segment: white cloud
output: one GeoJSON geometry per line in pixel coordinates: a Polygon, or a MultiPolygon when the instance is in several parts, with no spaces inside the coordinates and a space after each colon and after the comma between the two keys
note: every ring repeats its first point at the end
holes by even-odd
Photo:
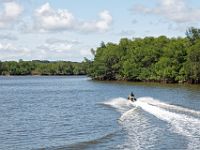
{"type": "Polygon", "coordinates": [[[104,11],[99,14],[100,18],[100,20],[96,22],[96,25],[97,29],[101,30],[99,31],[104,31],[109,29],[109,26],[112,22],[112,17],[109,12],[109,11],[106,10],[104,11]]]}
{"type": "Polygon", "coordinates": [[[80,58],[82,61],[82,58],[80,54],[80,50],[73,47],[73,45],[69,44],[60,44],[62,43],[50,44],[45,43],[37,47],[35,52],[33,56],[32,57],[39,59],[57,60],[61,60],[76,61],[80,61],[80,58]]]}
{"type": "Polygon", "coordinates": [[[79,52],[77,51],[72,50],[72,45],[62,44],[61,43],[57,44],[49,44],[45,43],[35,48],[28,48],[21,46],[23,45],[18,45],[18,46],[11,43],[0,43],[0,60],[6,61],[4,60],[17,60],[22,59],[26,60],[41,59],[60,60],[67,60],[74,59],[72,58],[79,54],[79,52]]]}
{"type": "Polygon", "coordinates": [[[3,10],[4,11],[0,12],[0,28],[4,28],[8,26],[14,21],[16,21],[21,14],[23,10],[22,5],[21,7],[18,3],[10,1],[11,2],[7,2],[3,3],[4,7],[3,6],[3,10]]]}
{"type": "MultiPolygon", "coordinates": [[[[4,29],[6,30],[0,30],[0,60],[17,60],[21,58],[25,60],[38,59],[63,60],[77,60],[79,61],[83,59],[83,57],[91,56],[90,51],[90,46],[84,48],[84,43],[89,40],[83,39],[79,41],[82,37],[85,38],[89,38],[79,33],[92,32],[104,32],[109,30],[112,23],[113,19],[109,11],[105,10],[99,12],[95,18],[86,20],[80,18],[82,17],[80,16],[75,17],[73,13],[65,9],[60,9],[54,8],[48,3],[42,5],[36,9],[37,8],[33,8],[38,4],[26,8],[27,6],[24,2],[18,3],[14,0],[2,0],[0,6],[1,10],[0,11],[0,28],[4,29]],[[58,31],[67,31],[65,30],[76,31],[75,35],[71,34],[70,40],[66,40],[67,35],[62,32],[55,32],[58,31]],[[19,29],[23,28],[23,31],[30,34],[22,34],[19,29]],[[36,31],[48,32],[46,34],[41,34],[36,31]],[[24,7],[24,8],[20,5],[21,3],[24,7]],[[8,29],[5,27],[10,27],[8,29]]],[[[94,42],[91,38],[90,44],[94,42]]]]}
{"type": "MultiPolygon", "coordinates": [[[[78,61],[82,61],[84,57],[88,57],[91,58],[90,45],[89,47],[85,45],[81,44],[76,40],[69,41],[60,39],[52,38],[50,38],[46,40],[45,43],[38,46],[36,48],[37,53],[39,53],[41,59],[59,60],[65,60],[78,61]]],[[[36,52],[34,55],[36,56],[36,52]]]]}
{"type": "Polygon", "coordinates": [[[40,46],[36,46],[28,47],[24,45],[20,45],[14,44],[15,42],[14,40],[13,43],[9,43],[8,41],[0,42],[0,60],[4,61],[9,60],[17,60],[21,59],[26,60],[32,60],[36,59],[47,60],[59,60],[78,61],[82,61],[84,56],[85,57],[91,58],[92,56],[90,52],[90,46],[78,45],[75,43],[69,43],[63,40],[63,41],[58,39],[54,39],[52,40],[48,40],[42,44],[38,45],[40,46]],[[49,42],[52,41],[52,43],[49,42]]]}
{"type": "Polygon", "coordinates": [[[86,21],[79,21],[77,18],[76,19],[72,13],[65,9],[64,10],[60,9],[56,9],[58,10],[52,8],[49,3],[45,3],[45,4],[38,8],[35,12],[35,28],[40,31],[45,32],[49,31],[68,30],[73,30],[85,32],[103,32],[108,30],[112,22],[112,17],[109,12],[110,11],[105,10],[99,13],[99,18],[98,20],[86,21]]]}
{"type": "Polygon", "coordinates": [[[0,50],[3,51],[9,50],[7,51],[15,50],[16,49],[13,45],[9,43],[5,43],[4,45],[4,43],[0,43],[0,50]]]}
{"type": "Polygon", "coordinates": [[[0,60],[14,60],[26,57],[31,55],[31,51],[29,49],[25,48],[19,48],[10,43],[0,43],[0,51],[1,55],[0,56],[0,60]]]}
{"type": "Polygon", "coordinates": [[[51,52],[59,53],[66,52],[70,50],[71,50],[72,46],[73,45],[68,44],[70,45],[66,44],[44,44],[37,47],[37,48],[46,52],[46,53],[51,52]]]}
{"type": "Polygon", "coordinates": [[[80,44],[80,42],[76,40],[68,40],[62,39],[52,38],[48,38],[47,40],[46,38],[46,43],[49,44],[55,44],[60,43],[64,43],[68,44],[66,43],[71,44],[77,44],[75,45],[80,44]]]}
{"type": "Polygon", "coordinates": [[[87,49],[82,49],[81,48],[80,53],[82,57],[87,57],[91,58],[92,56],[90,49],[89,48],[87,49]]]}
{"type": "Polygon", "coordinates": [[[2,40],[6,40],[15,41],[19,39],[14,35],[10,34],[12,33],[8,33],[6,34],[0,34],[0,39],[2,40]]]}
{"type": "Polygon", "coordinates": [[[99,20],[87,21],[77,23],[80,25],[77,26],[77,30],[79,30],[83,32],[104,32],[108,30],[109,30],[111,23],[112,25],[112,20],[113,20],[111,15],[110,15],[109,11],[105,10],[99,13],[99,20]]]}
{"type": "Polygon", "coordinates": [[[57,30],[68,29],[73,28],[74,17],[71,13],[66,10],[60,10],[62,9],[55,10],[52,8],[51,7],[49,3],[46,3],[36,10],[35,17],[36,15],[36,27],[45,30],[57,30]]]}
{"type": "Polygon", "coordinates": [[[186,3],[186,0],[157,0],[157,4],[156,7],[150,8],[147,7],[143,5],[138,5],[133,8],[134,11],[141,13],[150,14],[154,14],[159,15],[163,17],[168,19],[177,23],[182,23],[195,22],[199,22],[200,20],[200,9],[192,8],[190,8],[189,4],[186,3]]]}
{"type": "Polygon", "coordinates": [[[41,50],[46,53],[52,52],[57,53],[61,53],[70,51],[73,45],[72,43],[68,43],[65,41],[63,41],[56,39],[51,40],[53,39],[48,39],[45,41],[47,42],[37,47],[40,51],[41,50]]]}

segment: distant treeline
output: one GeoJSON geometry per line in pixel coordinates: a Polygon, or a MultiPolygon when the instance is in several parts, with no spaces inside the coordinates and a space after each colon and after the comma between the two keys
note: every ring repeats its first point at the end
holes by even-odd
{"type": "Polygon", "coordinates": [[[151,81],[156,82],[175,83],[179,82],[200,83],[200,29],[192,28],[187,29],[185,38],[168,38],[164,36],[156,37],[158,38],[153,37],[137,38],[131,40],[126,38],[120,40],[119,44],[109,43],[105,44],[102,42],[100,46],[96,50],[90,49],[94,56],[94,61],[87,60],[88,68],[87,72],[93,79],[102,80],[117,80],[140,81],[151,81]]]}
{"type": "Polygon", "coordinates": [[[196,83],[200,83],[200,29],[192,28],[187,29],[185,38],[167,38],[166,36],[154,37],[137,38],[131,39],[124,38],[120,40],[119,44],[109,43],[105,44],[103,41],[101,44],[96,50],[92,49],[90,50],[94,56],[94,60],[90,60],[86,59],[81,63],[65,61],[45,61],[37,60],[27,61],[19,60],[18,62],[14,61],[8,61],[0,62],[0,75],[87,75],[93,79],[102,80],[116,80],[139,81],[146,81],[157,82],[174,83],[181,82],[196,83]]]}
{"type": "Polygon", "coordinates": [[[54,61],[56,62],[48,61],[42,61],[38,60],[28,61],[19,60],[18,62],[14,61],[10,61],[0,62],[0,75],[85,75],[86,73],[86,68],[85,63],[70,62],[62,61],[54,61]]]}

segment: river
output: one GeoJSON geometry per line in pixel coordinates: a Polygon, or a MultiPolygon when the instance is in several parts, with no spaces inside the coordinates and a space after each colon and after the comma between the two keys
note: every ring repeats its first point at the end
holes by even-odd
{"type": "Polygon", "coordinates": [[[89,78],[84,76],[11,76],[7,77],[0,77],[0,149],[5,150],[14,150],[18,149],[23,150],[32,149],[36,150],[41,149],[59,150],[64,149],[74,150],[81,149],[91,150],[95,149],[99,150],[116,149],[146,150],[165,149],[200,149],[199,140],[200,142],[200,85],[193,85],[146,83],[108,82],[93,81],[89,78]],[[133,92],[137,98],[136,102],[131,102],[126,99],[129,93],[133,92]]]}

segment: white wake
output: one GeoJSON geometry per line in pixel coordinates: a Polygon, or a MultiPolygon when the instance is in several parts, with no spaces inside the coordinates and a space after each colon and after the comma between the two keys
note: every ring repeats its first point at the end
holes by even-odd
{"type": "Polygon", "coordinates": [[[122,121],[131,117],[131,115],[134,115],[134,110],[135,112],[136,108],[140,108],[145,111],[161,120],[165,121],[167,123],[171,126],[170,130],[173,132],[177,133],[186,137],[189,141],[188,149],[200,149],[199,143],[200,139],[200,112],[195,110],[193,110],[179,106],[167,104],[168,103],[161,102],[150,97],[141,97],[143,98],[139,98],[136,102],[131,102],[123,98],[117,98],[110,101],[104,103],[104,104],[109,105],[117,109],[122,114],[120,118],[121,122],[122,121]]]}

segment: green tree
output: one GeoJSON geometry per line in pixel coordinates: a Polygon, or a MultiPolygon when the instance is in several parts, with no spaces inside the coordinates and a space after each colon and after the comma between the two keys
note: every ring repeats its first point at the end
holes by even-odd
{"type": "Polygon", "coordinates": [[[191,27],[186,31],[186,35],[189,40],[190,40],[191,44],[193,44],[197,41],[196,40],[200,39],[200,29],[192,27],[191,27]]]}
{"type": "Polygon", "coordinates": [[[196,41],[196,43],[190,47],[188,51],[187,62],[188,69],[187,71],[189,75],[189,79],[190,78],[192,83],[200,83],[200,40],[196,41]]]}

